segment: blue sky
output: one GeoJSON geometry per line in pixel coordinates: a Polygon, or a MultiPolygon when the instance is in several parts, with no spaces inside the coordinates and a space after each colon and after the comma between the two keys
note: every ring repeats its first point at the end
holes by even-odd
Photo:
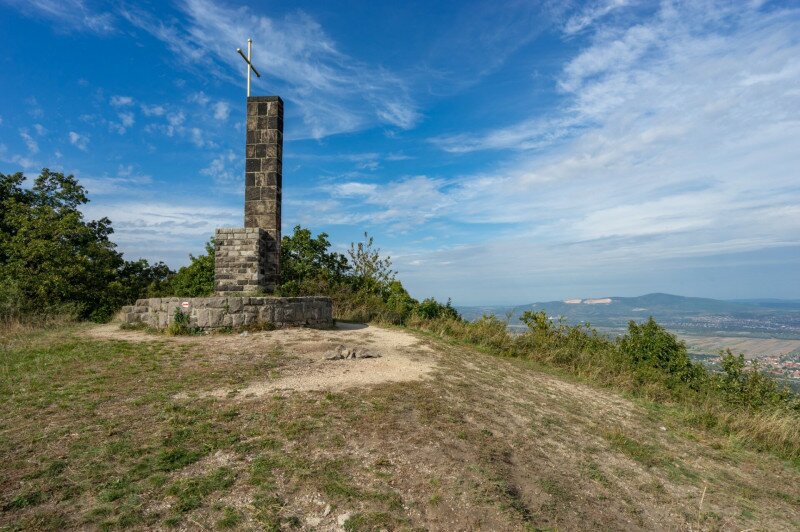
{"type": "Polygon", "coordinates": [[[800,298],[800,5],[796,2],[598,0],[590,2],[254,2],[191,0],[141,2],[74,0],[0,0],[0,171],[35,175],[45,166],[76,175],[90,191],[89,217],[109,216],[115,228],[114,239],[128,259],[164,260],[175,268],[188,262],[218,226],[241,226],[243,205],[244,65],[234,50],[254,38],[254,60],[264,76],[253,83],[253,95],[282,95],[286,105],[283,195],[284,234],[297,224],[328,233],[341,250],[368,230],[393,261],[402,281],[416,297],[452,298],[456,304],[502,304],[659,291],[722,298],[767,297],[800,298]]]}

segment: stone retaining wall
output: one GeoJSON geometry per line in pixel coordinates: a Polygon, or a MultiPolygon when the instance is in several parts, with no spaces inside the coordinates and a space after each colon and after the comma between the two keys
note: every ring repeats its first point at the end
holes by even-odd
{"type": "Polygon", "coordinates": [[[258,323],[270,323],[277,327],[307,326],[323,328],[333,326],[332,311],[332,301],[326,297],[248,297],[233,296],[229,297],[183,298],[154,298],[137,300],[135,305],[125,306],[121,311],[122,323],[131,324],[143,323],[158,329],[164,329],[173,321],[176,308],[188,314],[190,326],[208,330],[229,327],[238,327],[258,323]],[[181,307],[184,302],[188,302],[188,308],[181,307]]]}

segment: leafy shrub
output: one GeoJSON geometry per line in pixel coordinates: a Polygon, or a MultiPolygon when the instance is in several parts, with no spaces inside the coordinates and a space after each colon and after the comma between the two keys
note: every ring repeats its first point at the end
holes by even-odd
{"type": "Polygon", "coordinates": [[[433,298],[426,298],[416,306],[414,310],[415,314],[421,318],[429,320],[441,318],[460,320],[461,316],[452,305],[450,298],[445,305],[438,302],[433,298]]]}
{"type": "Polygon", "coordinates": [[[190,326],[190,318],[189,314],[182,312],[181,308],[176,308],[173,315],[173,320],[169,324],[166,331],[168,335],[184,335],[193,334],[195,331],[190,326]]]}
{"type": "Polygon", "coordinates": [[[714,376],[713,381],[729,403],[756,410],[772,407],[773,408],[782,406],[800,411],[800,401],[787,387],[782,387],[773,379],[759,370],[758,364],[755,360],[750,369],[746,369],[746,364],[743,354],[734,355],[729,348],[720,353],[721,359],[722,373],[714,376]]]}
{"type": "Polygon", "coordinates": [[[641,325],[631,321],[628,328],[628,333],[619,339],[618,348],[621,355],[632,364],[637,378],[642,381],[662,380],[669,388],[675,388],[681,385],[688,385],[695,389],[699,387],[706,376],[705,371],[699,364],[695,364],[690,361],[684,342],[678,340],[676,336],[668,332],[651,317],[641,325]]]}
{"type": "Polygon", "coordinates": [[[401,324],[407,320],[418,304],[395,277],[390,258],[382,256],[380,250],[375,247],[373,238],[366,234],[363,242],[352,244],[347,256],[330,250],[331,245],[325,232],[313,237],[310,230],[296,226],[292,235],[283,236],[281,247],[281,283],[276,295],[289,296],[322,295],[332,298],[334,318],[357,321],[374,321],[401,324]]]}
{"type": "Polygon", "coordinates": [[[214,274],[215,254],[214,241],[212,237],[205,245],[206,254],[197,256],[190,255],[190,264],[181,268],[156,290],[152,291],[152,296],[203,297],[214,294],[214,274]]]}
{"type": "Polygon", "coordinates": [[[86,191],[73,176],[50,171],[45,167],[28,190],[23,185],[25,178],[22,172],[8,175],[0,173],[0,288],[0,310],[5,318],[66,312],[74,313],[77,317],[105,321],[123,304],[144,295],[150,284],[161,282],[170,271],[162,262],[151,267],[145,260],[126,262],[109,237],[114,231],[108,218],[85,221],[80,207],[88,202],[86,191]]]}

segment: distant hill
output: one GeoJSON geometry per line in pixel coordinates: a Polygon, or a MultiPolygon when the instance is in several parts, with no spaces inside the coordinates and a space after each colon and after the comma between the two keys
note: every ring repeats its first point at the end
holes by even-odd
{"type": "Polygon", "coordinates": [[[776,337],[800,338],[800,301],[767,299],[730,301],[683,296],[661,293],[653,293],[636,297],[611,297],[530,303],[525,305],[509,306],[457,307],[464,317],[471,320],[486,314],[492,314],[504,319],[509,316],[509,325],[513,327],[520,326],[519,317],[527,310],[538,311],[543,310],[553,318],[563,317],[570,324],[588,323],[596,327],[613,330],[625,328],[630,320],[641,321],[651,316],[671,330],[704,334],[739,334],[776,337]]]}

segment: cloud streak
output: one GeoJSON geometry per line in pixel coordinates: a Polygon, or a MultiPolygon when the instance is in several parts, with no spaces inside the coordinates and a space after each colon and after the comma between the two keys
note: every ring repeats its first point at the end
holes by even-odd
{"type": "Polygon", "coordinates": [[[246,7],[224,8],[206,0],[185,0],[178,5],[186,18],[185,24],[168,24],[141,10],[129,9],[122,14],[132,24],[164,42],[179,60],[185,61],[188,66],[201,67],[216,77],[236,84],[242,69],[242,61],[233,51],[244,44],[250,35],[256,43],[254,61],[265,75],[264,81],[279,87],[301,114],[304,127],[290,132],[294,137],[319,137],[381,125],[405,129],[412,127],[419,119],[419,114],[402,78],[386,70],[368,66],[343,53],[315,20],[301,11],[292,12],[280,20],[254,14],[246,7]]]}
{"type": "Polygon", "coordinates": [[[434,139],[442,149],[453,154],[501,149],[507,154],[494,169],[446,180],[419,177],[413,182],[417,203],[391,202],[395,188],[404,186],[406,178],[380,185],[346,183],[334,189],[331,198],[352,197],[368,205],[384,197],[390,202],[374,212],[367,206],[359,212],[372,214],[370,221],[404,227],[420,221],[445,223],[449,227],[474,227],[487,242],[425,251],[408,249],[406,267],[435,278],[442,262],[458,264],[447,271],[458,278],[507,278],[523,284],[526,274],[572,269],[591,279],[600,265],[635,272],[642,264],[800,246],[800,187],[796,184],[800,158],[796,139],[800,137],[800,46],[795,36],[800,17],[797,10],[770,10],[711,2],[680,4],[680,10],[667,3],[650,19],[633,24],[617,23],[599,28],[590,43],[565,63],[557,79],[564,97],[563,104],[544,118],[533,116],[518,123],[477,134],[434,139]],[[487,234],[486,223],[496,230],[487,234]]]}
{"type": "Polygon", "coordinates": [[[55,23],[56,30],[63,32],[67,29],[90,32],[100,34],[108,34],[115,31],[115,17],[111,12],[97,11],[92,8],[83,0],[0,0],[0,2],[12,6],[28,16],[43,18],[55,23]]]}

